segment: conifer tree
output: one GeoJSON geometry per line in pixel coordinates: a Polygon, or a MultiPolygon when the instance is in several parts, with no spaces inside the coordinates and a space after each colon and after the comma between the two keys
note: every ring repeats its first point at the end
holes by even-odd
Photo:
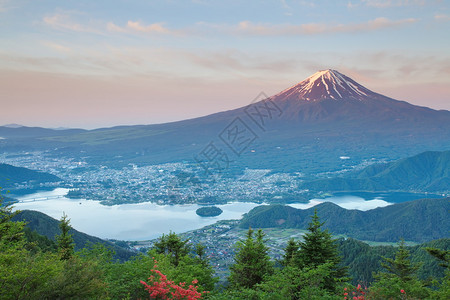
{"type": "Polygon", "coordinates": [[[13,212],[11,206],[7,204],[5,206],[3,203],[3,198],[0,194],[0,251],[5,248],[16,247],[21,248],[23,245],[23,229],[26,223],[22,222],[13,222],[12,219],[19,211],[13,212]]]}
{"type": "Polygon", "coordinates": [[[70,223],[70,219],[68,219],[68,216],[63,213],[63,215],[60,221],[59,226],[61,233],[57,238],[57,242],[58,250],[60,254],[61,260],[67,260],[71,258],[74,252],[74,242],[72,236],[73,235],[68,232],[71,228],[70,223]]]}
{"type": "Polygon", "coordinates": [[[381,264],[385,271],[377,273],[374,277],[376,278],[370,289],[373,298],[388,299],[398,297],[399,291],[403,291],[400,293],[406,295],[412,299],[427,299],[432,291],[425,287],[423,283],[417,278],[416,272],[420,266],[420,264],[413,264],[410,260],[410,254],[405,245],[403,239],[400,243],[394,259],[384,257],[381,264]]]}
{"type": "Polygon", "coordinates": [[[288,240],[288,243],[284,251],[285,252],[281,261],[279,262],[285,267],[294,263],[295,263],[295,259],[298,255],[299,245],[299,243],[292,238],[288,240]]]}
{"type": "Polygon", "coordinates": [[[254,238],[254,231],[250,228],[247,233],[247,238],[243,241],[237,241],[237,252],[234,257],[235,263],[230,268],[230,272],[229,281],[231,285],[237,288],[252,288],[263,281],[264,277],[273,273],[273,265],[268,254],[268,248],[264,243],[264,233],[259,229],[254,238]]]}
{"type": "Polygon", "coordinates": [[[171,258],[171,262],[177,267],[179,263],[181,258],[190,252],[190,248],[187,244],[189,240],[183,240],[176,234],[171,232],[167,235],[163,234],[154,245],[156,252],[160,254],[166,254],[171,258]]]}
{"type": "Polygon", "coordinates": [[[382,262],[382,266],[387,272],[396,276],[403,282],[409,281],[416,277],[416,272],[420,266],[420,265],[412,263],[409,258],[411,253],[406,249],[405,242],[402,240],[399,245],[399,247],[395,256],[395,259],[387,258],[383,258],[384,262],[382,262]]]}
{"type": "Polygon", "coordinates": [[[300,248],[298,251],[297,259],[297,263],[300,268],[316,268],[327,263],[330,268],[330,273],[327,277],[324,284],[324,288],[330,291],[334,291],[336,288],[339,282],[343,282],[349,280],[346,276],[347,271],[345,267],[340,266],[341,259],[338,253],[337,245],[328,230],[323,230],[322,227],[324,223],[320,222],[316,209],[308,227],[308,232],[303,237],[303,241],[299,242],[300,248]]]}

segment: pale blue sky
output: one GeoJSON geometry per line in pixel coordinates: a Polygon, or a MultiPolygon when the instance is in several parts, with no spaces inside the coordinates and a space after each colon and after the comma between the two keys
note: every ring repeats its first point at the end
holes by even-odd
{"type": "Polygon", "coordinates": [[[353,78],[370,89],[394,98],[437,109],[450,109],[450,1],[426,0],[262,1],[132,1],[52,1],[0,0],[0,100],[4,109],[0,110],[0,124],[21,123],[25,125],[95,127],[123,124],[148,124],[189,118],[246,105],[262,91],[270,95],[299,82],[318,70],[333,68],[353,78]]]}

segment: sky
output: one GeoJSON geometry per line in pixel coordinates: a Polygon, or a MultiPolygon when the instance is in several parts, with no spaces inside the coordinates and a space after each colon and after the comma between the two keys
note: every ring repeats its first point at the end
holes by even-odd
{"type": "Polygon", "coordinates": [[[334,68],[374,91],[396,99],[427,107],[450,110],[450,1],[442,0],[286,0],[282,1],[148,0],[0,0],[0,125],[16,123],[28,126],[94,128],[124,125],[161,123],[196,117],[247,105],[262,92],[273,95],[303,80],[319,70],[334,68]]]}

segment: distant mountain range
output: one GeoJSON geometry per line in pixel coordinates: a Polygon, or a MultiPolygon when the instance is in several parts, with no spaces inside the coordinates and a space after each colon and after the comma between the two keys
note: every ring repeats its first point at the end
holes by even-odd
{"type": "Polygon", "coordinates": [[[448,237],[450,228],[450,219],[448,215],[450,208],[450,197],[440,199],[423,199],[411,201],[365,211],[343,209],[337,205],[329,202],[322,203],[312,208],[303,210],[281,205],[258,206],[245,215],[239,225],[244,228],[270,228],[274,227],[306,229],[316,208],[321,221],[325,223],[324,227],[335,235],[342,234],[361,240],[388,242],[396,242],[402,239],[409,241],[424,242],[448,237]]]}
{"type": "Polygon", "coordinates": [[[0,164],[0,187],[7,189],[13,187],[17,183],[31,183],[35,185],[40,183],[51,182],[57,182],[62,180],[58,177],[48,173],[37,171],[21,167],[17,167],[7,164],[0,164]]]}
{"type": "Polygon", "coordinates": [[[348,77],[334,70],[323,70],[296,85],[270,97],[261,94],[255,103],[241,108],[183,121],[155,125],[123,126],[91,130],[54,130],[38,128],[0,128],[0,149],[4,151],[14,151],[26,149],[44,149],[57,156],[82,157],[91,163],[119,166],[130,163],[145,164],[154,164],[179,161],[192,161],[212,145],[227,157],[227,170],[241,170],[245,168],[264,168],[279,171],[298,171],[308,174],[338,170],[349,165],[355,165],[369,159],[397,159],[430,150],[439,151],[450,149],[450,112],[412,105],[403,101],[398,101],[371,91],[348,77]],[[350,158],[343,162],[342,155],[350,158]]]}
{"type": "Polygon", "coordinates": [[[373,164],[361,170],[339,177],[316,180],[304,183],[303,187],[313,190],[320,191],[385,191],[392,190],[436,192],[446,192],[450,191],[450,151],[436,152],[429,151],[393,162],[381,164],[373,164]]]}

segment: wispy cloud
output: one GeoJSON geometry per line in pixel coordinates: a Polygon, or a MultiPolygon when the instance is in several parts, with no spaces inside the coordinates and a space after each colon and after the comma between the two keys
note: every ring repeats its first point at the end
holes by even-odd
{"type": "Polygon", "coordinates": [[[417,5],[422,6],[426,4],[431,1],[421,0],[362,0],[362,1],[366,6],[379,8],[398,7],[417,5]]]}
{"type": "Polygon", "coordinates": [[[45,46],[58,52],[63,53],[71,53],[72,51],[73,50],[69,47],[56,43],[48,41],[42,41],[41,43],[45,46]]]}
{"type": "Polygon", "coordinates": [[[335,24],[315,23],[292,25],[294,24],[283,24],[279,25],[267,24],[256,24],[249,21],[243,21],[234,26],[207,24],[203,23],[203,25],[209,26],[215,29],[235,34],[261,36],[284,36],[307,35],[323,34],[342,33],[350,33],[372,31],[387,28],[392,28],[417,22],[419,20],[412,18],[397,20],[391,20],[381,17],[363,23],[343,24],[335,24]]]}
{"type": "Polygon", "coordinates": [[[127,22],[126,26],[122,27],[117,25],[112,22],[107,23],[107,29],[112,32],[119,32],[126,33],[124,32],[148,33],[168,34],[172,34],[176,33],[172,31],[165,27],[164,23],[155,23],[147,25],[146,25],[139,21],[131,21],[131,20],[127,22]]]}
{"type": "Polygon", "coordinates": [[[12,1],[10,0],[0,0],[0,13],[6,12],[13,8],[12,1]]]}
{"type": "Polygon", "coordinates": [[[66,30],[78,32],[93,33],[102,34],[101,30],[97,29],[95,26],[82,24],[79,22],[73,21],[69,13],[56,13],[56,14],[49,16],[43,18],[43,23],[47,25],[59,30],[66,30]]]}
{"type": "Polygon", "coordinates": [[[438,14],[434,16],[434,19],[438,21],[450,21],[450,16],[448,15],[442,14],[438,14]]]}

